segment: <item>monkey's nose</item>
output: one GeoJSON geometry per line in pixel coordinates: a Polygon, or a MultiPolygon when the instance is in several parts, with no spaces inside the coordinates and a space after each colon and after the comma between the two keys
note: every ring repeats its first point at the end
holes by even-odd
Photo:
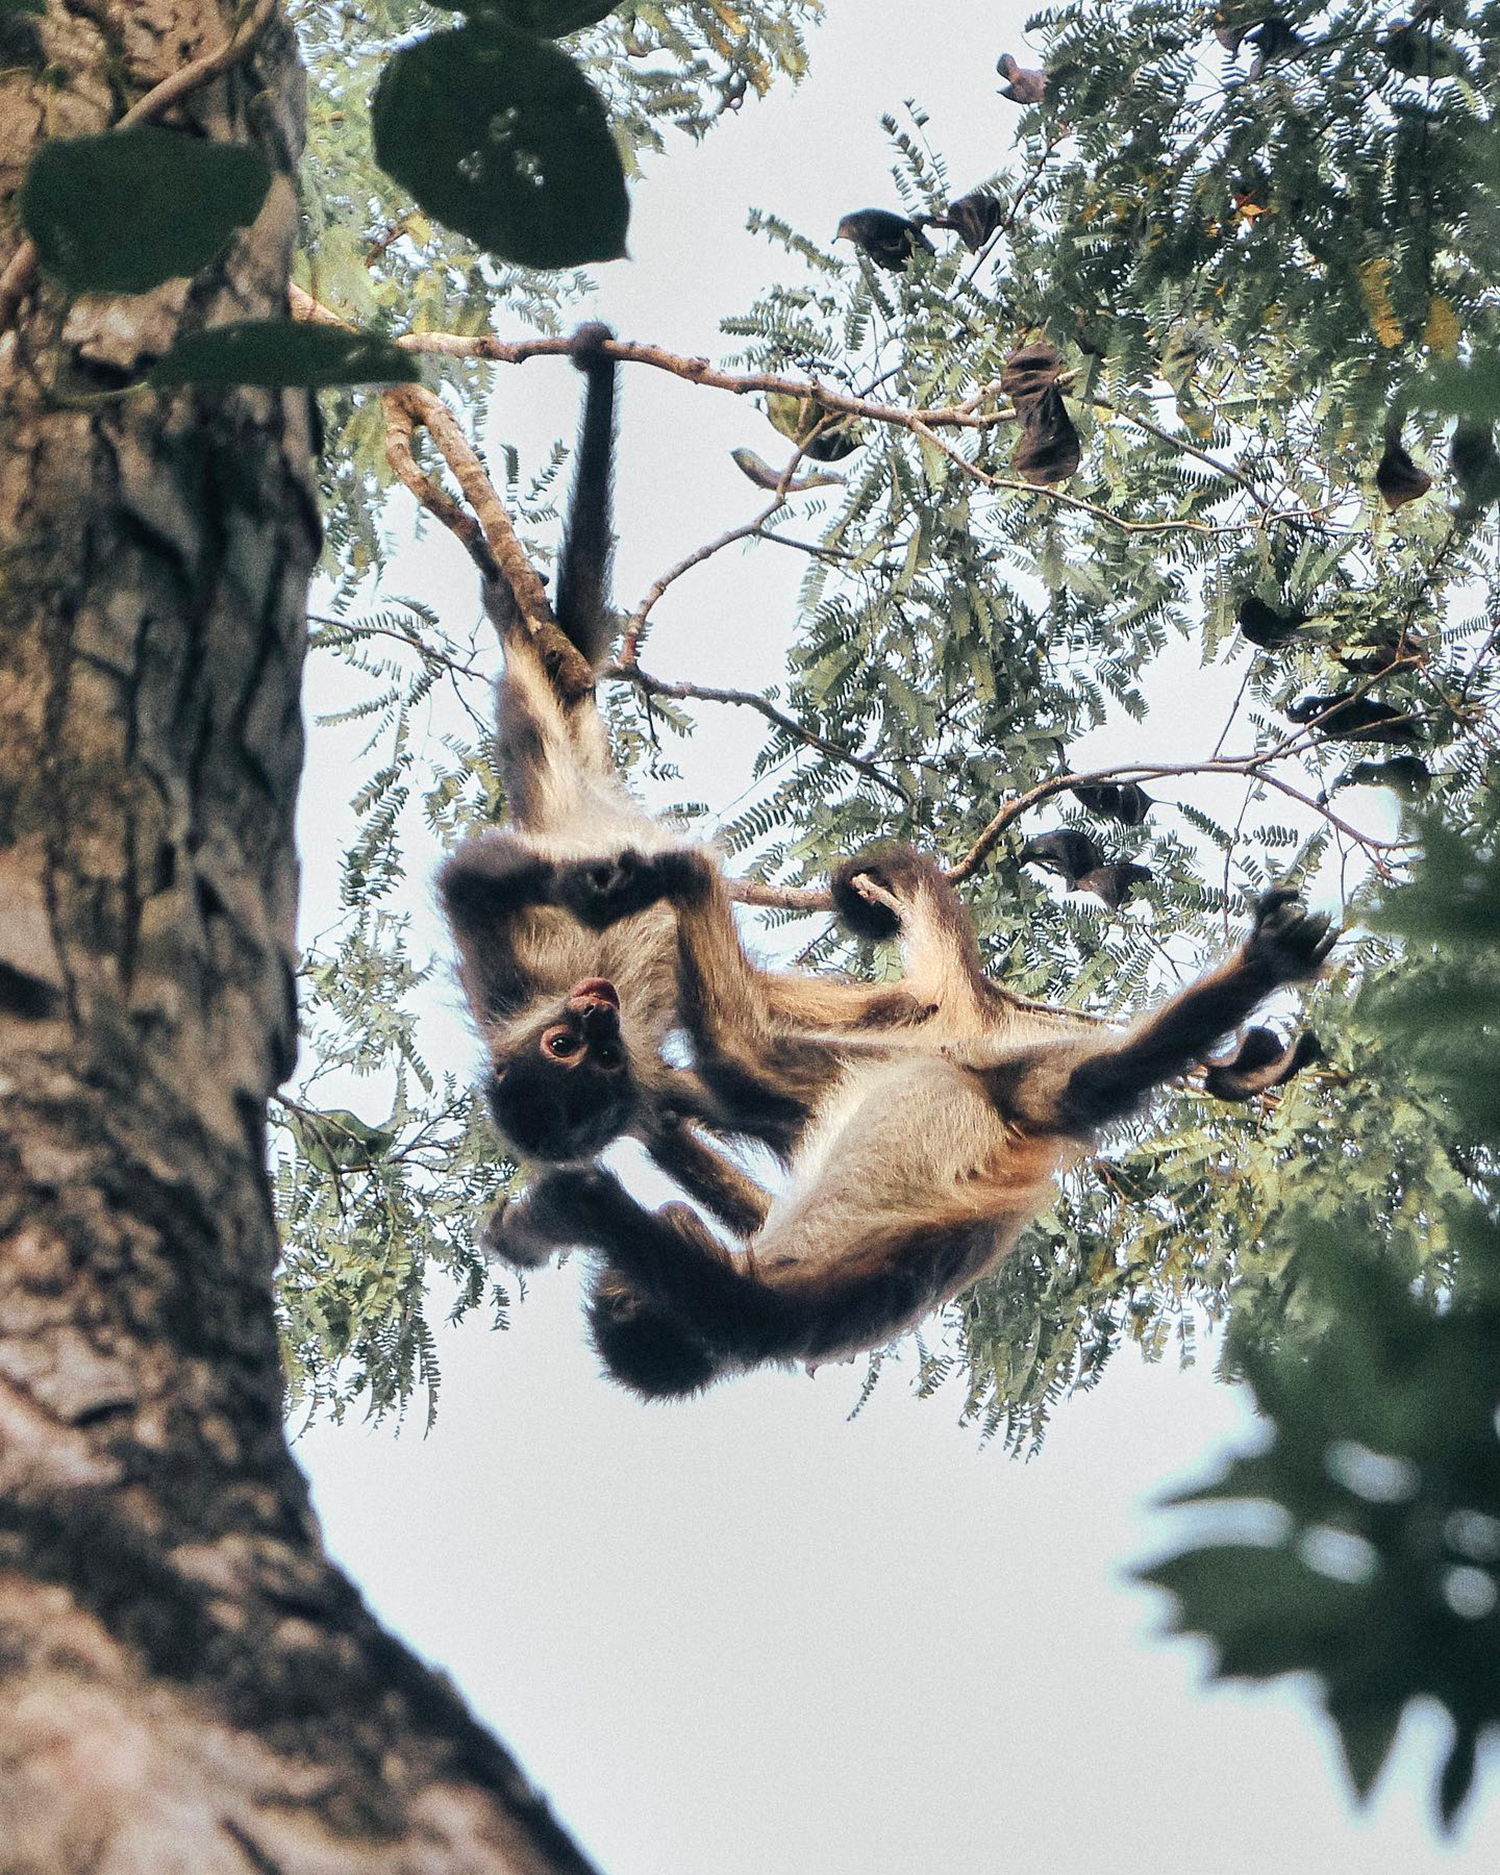
{"type": "Polygon", "coordinates": [[[586,979],[576,985],[570,998],[571,1002],[590,1001],[603,1001],[618,1011],[619,1005],[619,997],[614,985],[609,980],[601,978],[586,979]]]}

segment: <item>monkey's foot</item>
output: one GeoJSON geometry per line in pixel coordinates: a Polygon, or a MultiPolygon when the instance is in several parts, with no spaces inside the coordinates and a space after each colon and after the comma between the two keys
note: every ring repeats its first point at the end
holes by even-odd
{"type": "Polygon", "coordinates": [[[1276,984],[1291,984],[1315,975],[1340,935],[1327,916],[1308,912],[1293,888],[1279,888],[1264,895],[1257,903],[1253,928],[1245,946],[1250,961],[1267,972],[1276,984]]]}
{"type": "Polygon", "coordinates": [[[919,893],[924,879],[934,870],[932,861],[904,846],[884,846],[841,863],[832,873],[830,882],[835,908],[845,924],[858,936],[874,940],[888,939],[899,933],[904,912],[919,893]]]}
{"type": "Polygon", "coordinates": [[[563,1242],[547,1228],[548,1222],[532,1202],[532,1191],[517,1199],[502,1199],[481,1222],[478,1234],[478,1246],[487,1259],[516,1269],[529,1270],[540,1268],[557,1258],[563,1242]]]}

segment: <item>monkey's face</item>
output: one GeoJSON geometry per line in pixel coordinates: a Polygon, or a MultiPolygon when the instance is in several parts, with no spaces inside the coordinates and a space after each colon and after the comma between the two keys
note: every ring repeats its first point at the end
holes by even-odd
{"type": "Polygon", "coordinates": [[[596,978],[580,982],[563,1001],[547,1010],[498,1055],[486,1095],[498,1128],[528,1157],[552,1161],[590,1158],[626,1128],[634,1113],[638,1093],[621,1027],[618,993],[610,982],[596,978]]]}

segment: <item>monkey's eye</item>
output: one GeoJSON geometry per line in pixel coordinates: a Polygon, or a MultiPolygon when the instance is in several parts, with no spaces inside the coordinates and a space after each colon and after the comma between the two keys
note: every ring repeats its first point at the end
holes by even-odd
{"type": "Polygon", "coordinates": [[[594,1058],[598,1066],[607,1070],[617,1069],[622,1063],[623,1057],[621,1049],[613,1044],[604,1044],[594,1049],[594,1058]]]}
{"type": "Polygon", "coordinates": [[[564,1026],[558,1026],[545,1031],[541,1038],[541,1047],[543,1052],[561,1059],[569,1058],[577,1053],[582,1044],[580,1038],[574,1034],[572,1030],[564,1026]]]}

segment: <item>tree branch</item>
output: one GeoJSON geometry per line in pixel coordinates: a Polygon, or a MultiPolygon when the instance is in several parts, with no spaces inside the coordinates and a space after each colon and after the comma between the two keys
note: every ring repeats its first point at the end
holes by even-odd
{"type": "MultiPolygon", "coordinates": [[[[793,378],[767,372],[733,373],[714,367],[707,358],[675,354],[662,347],[612,339],[602,345],[604,352],[619,361],[643,364],[689,381],[738,395],[779,394],[812,401],[826,412],[915,430],[920,426],[986,430],[1016,421],[1013,410],[977,412],[963,405],[948,405],[926,410],[891,405],[837,390],[815,378],[793,378]]],[[[408,352],[520,365],[537,356],[572,356],[571,337],[541,337],[506,342],[490,336],[425,332],[404,334],[392,342],[408,352]]],[[[293,283],[288,292],[294,317],[342,325],[352,325],[293,283]]]]}
{"type": "Polygon", "coordinates": [[[910,797],[897,781],[885,775],[873,762],[822,737],[757,693],[690,683],[671,683],[645,672],[637,663],[622,660],[606,668],[600,675],[630,683],[647,695],[682,700],[699,700],[749,707],[782,730],[835,761],[852,768],[909,804],[910,797]]]}

